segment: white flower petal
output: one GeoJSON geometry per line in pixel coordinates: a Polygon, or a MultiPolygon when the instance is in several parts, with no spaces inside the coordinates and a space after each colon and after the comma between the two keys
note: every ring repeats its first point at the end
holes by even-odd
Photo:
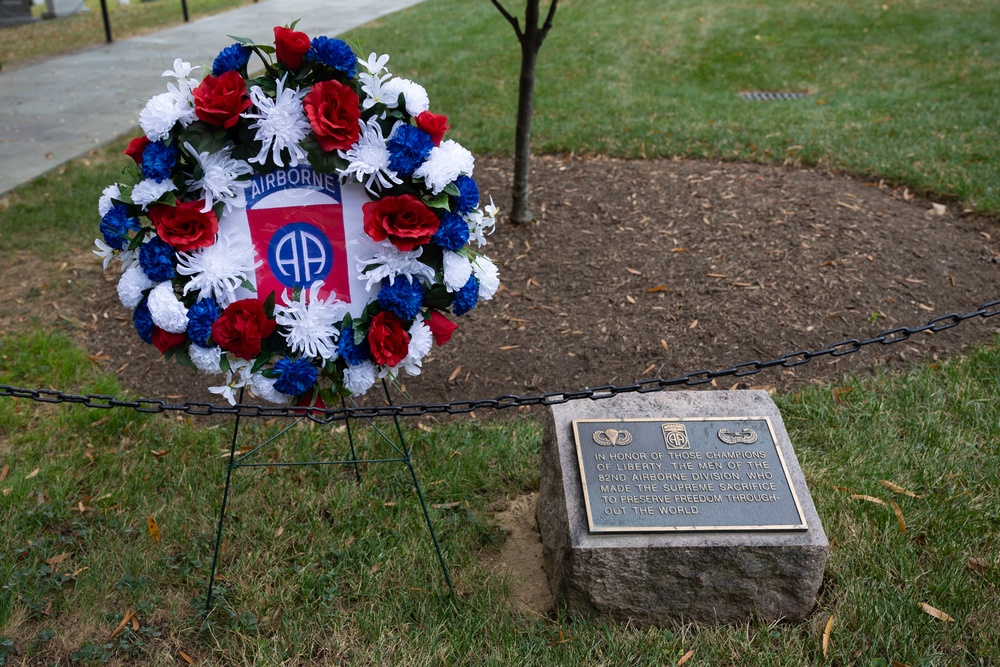
{"type": "Polygon", "coordinates": [[[169,178],[162,181],[157,181],[153,179],[145,179],[134,187],[132,194],[132,199],[135,204],[141,206],[143,210],[147,210],[149,205],[157,200],[167,192],[174,191],[178,188],[169,178]]]}
{"type": "Polygon", "coordinates": [[[354,366],[349,366],[345,369],[343,381],[344,386],[351,394],[356,396],[365,394],[374,384],[376,379],[375,368],[374,364],[368,360],[362,363],[354,366]]]}
{"type": "Polygon", "coordinates": [[[469,260],[464,256],[458,253],[451,251],[444,251],[443,256],[443,262],[444,282],[446,289],[450,292],[455,292],[463,288],[472,274],[473,269],[469,260]]]}
{"type": "Polygon", "coordinates": [[[491,300],[499,287],[499,271],[495,264],[488,258],[484,256],[479,256],[472,263],[473,271],[479,283],[479,288],[478,297],[480,301],[491,300]]]}
{"type": "Polygon", "coordinates": [[[220,363],[221,361],[222,350],[218,346],[207,348],[194,344],[190,344],[188,352],[190,357],[195,366],[201,371],[208,374],[217,374],[222,372],[220,363]]]}
{"type": "Polygon", "coordinates": [[[120,299],[123,305],[131,310],[135,309],[143,299],[143,292],[153,287],[155,283],[148,278],[140,265],[134,265],[124,272],[121,277],[118,284],[117,291],[120,299]]]}
{"type": "Polygon", "coordinates": [[[152,321],[157,326],[167,332],[178,334],[186,332],[188,321],[188,309],[177,299],[170,281],[165,281],[158,284],[149,294],[148,305],[152,321]]]}
{"type": "Polygon", "coordinates": [[[267,378],[260,373],[256,373],[251,378],[249,386],[252,393],[268,402],[282,405],[286,405],[294,398],[275,390],[274,385],[277,379],[267,378]]]}
{"type": "Polygon", "coordinates": [[[235,290],[241,286],[244,279],[249,280],[257,268],[262,265],[262,261],[255,259],[256,254],[254,249],[247,239],[220,232],[214,245],[190,253],[182,252],[177,253],[178,264],[177,273],[192,277],[183,289],[185,295],[191,291],[197,291],[201,300],[211,296],[223,309],[236,299],[235,290]]]}
{"type": "Polygon", "coordinates": [[[397,108],[399,95],[403,94],[407,113],[414,117],[429,109],[429,100],[426,90],[420,85],[410,80],[403,78],[392,78],[381,85],[381,100],[390,108],[397,108]]]}
{"type": "Polygon", "coordinates": [[[424,321],[423,317],[418,315],[408,332],[411,336],[406,358],[397,366],[412,376],[418,376],[421,372],[422,361],[433,345],[433,336],[431,331],[424,321]]]}
{"type": "Polygon", "coordinates": [[[275,320],[291,351],[308,358],[319,357],[328,361],[337,358],[337,341],[340,331],[334,326],[342,321],[347,311],[347,305],[333,296],[326,302],[319,298],[319,293],[324,281],[317,281],[311,288],[301,290],[298,299],[292,300],[286,291],[282,295],[283,305],[277,305],[275,309],[275,320]]]}
{"type": "Polygon", "coordinates": [[[433,194],[437,195],[460,175],[464,174],[469,176],[473,175],[474,163],[474,158],[469,151],[453,140],[446,140],[436,147],[432,149],[427,159],[413,174],[414,178],[423,178],[425,183],[431,190],[433,194]]]}

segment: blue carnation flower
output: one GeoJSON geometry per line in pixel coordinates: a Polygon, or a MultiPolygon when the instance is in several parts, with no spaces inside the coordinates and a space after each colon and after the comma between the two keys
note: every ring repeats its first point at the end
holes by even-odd
{"type": "Polygon", "coordinates": [[[212,76],[218,77],[229,71],[242,71],[247,65],[252,54],[252,49],[239,43],[234,43],[221,51],[217,56],[213,62],[212,71],[212,76]]]}
{"type": "Polygon", "coordinates": [[[455,315],[463,315],[472,310],[476,306],[478,301],[479,283],[474,274],[469,276],[469,280],[454,296],[452,305],[452,309],[455,315]]]}
{"type": "Polygon", "coordinates": [[[434,147],[433,139],[425,132],[411,125],[403,124],[398,127],[386,144],[390,153],[389,165],[391,169],[404,176],[411,176],[427,158],[434,147]]]}
{"type": "Polygon", "coordinates": [[[292,396],[298,396],[304,394],[312,388],[318,376],[318,368],[307,359],[293,360],[287,356],[275,363],[274,369],[280,374],[274,384],[274,388],[281,393],[292,396]]]}
{"type": "Polygon", "coordinates": [[[138,218],[129,216],[127,207],[123,204],[116,204],[101,218],[100,230],[107,245],[118,250],[124,249],[130,242],[127,231],[138,231],[141,226],[138,218]]]}
{"type": "Polygon", "coordinates": [[[133,323],[138,334],[141,339],[148,344],[152,343],[152,333],[154,324],[148,306],[148,299],[143,299],[133,312],[133,323]]]}
{"type": "Polygon", "coordinates": [[[340,336],[337,349],[338,355],[346,361],[349,366],[356,366],[363,363],[368,360],[370,353],[367,341],[363,340],[360,345],[356,345],[354,341],[354,332],[352,324],[346,324],[343,329],[340,336]]]}
{"type": "Polygon", "coordinates": [[[321,36],[311,39],[311,48],[304,57],[308,60],[320,62],[336,70],[343,72],[350,78],[355,77],[357,58],[347,43],[339,39],[321,36]]]}
{"type": "Polygon", "coordinates": [[[156,141],[149,144],[144,150],[141,168],[143,177],[147,179],[152,179],[158,182],[169,179],[178,155],[178,151],[174,146],[166,144],[162,141],[156,141]]]}
{"type": "Polygon", "coordinates": [[[469,242],[470,232],[468,225],[464,219],[457,215],[449,212],[445,214],[437,231],[432,239],[435,243],[446,250],[456,251],[462,248],[469,242]]]}
{"type": "Polygon", "coordinates": [[[473,178],[465,175],[461,175],[454,182],[460,192],[460,196],[455,198],[456,204],[455,208],[460,213],[469,213],[478,206],[480,199],[480,195],[477,183],[473,178]]]}
{"type": "Polygon", "coordinates": [[[421,282],[417,280],[410,281],[400,275],[391,281],[384,280],[377,297],[380,307],[395,314],[401,319],[407,321],[413,320],[419,312],[422,305],[425,289],[421,282]]]}
{"type": "Polygon", "coordinates": [[[165,242],[156,236],[140,248],[139,255],[139,262],[148,278],[155,282],[161,282],[172,279],[175,274],[174,270],[176,258],[174,250],[165,242]]]}
{"type": "Polygon", "coordinates": [[[212,325],[222,312],[213,298],[209,297],[200,301],[190,308],[188,312],[188,321],[187,334],[192,343],[202,347],[210,347],[210,339],[212,332],[212,325]]]}

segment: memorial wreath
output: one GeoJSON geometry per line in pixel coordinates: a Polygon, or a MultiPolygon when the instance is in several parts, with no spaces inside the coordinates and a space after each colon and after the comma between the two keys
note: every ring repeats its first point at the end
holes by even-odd
{"type": "Polygon", "coordinates": [[[364,394],[378,378],[417,375],[431,346],[447,343],[457,326],[446,314],[461,316],[494,295],[499,285],[497,267],[477,250],[495,226],[497,209],[491,203],[481,209],[472,153],[454,141],[444,139],[448,118],[431,112],[425,88],[386,70],[387,55],[358,58],[344,41],[323,36],[312,39],[292,26],[274,28],[274,46],[240,38],[216,56],[211,73],[199,81],[191,75],[198,69],[178,58],[166,73],[168,91],[150,98],[138,116],[143,135],[132,140],[125,152],[136,163],[122,170],[123,179],[105,189],[99,203],[101,237],[95,243],[106,270],[113,259],[120,262],[119,298],[130,309],[137,334],[168,357],[207,373],[226,375],[223,385],[208,388],[233,403],[242,386],[271,403],[320,404],[337,396],[364,394]],[[263,63],[263,74],[250,78],[247,65],[255,54],[263,63]]]}

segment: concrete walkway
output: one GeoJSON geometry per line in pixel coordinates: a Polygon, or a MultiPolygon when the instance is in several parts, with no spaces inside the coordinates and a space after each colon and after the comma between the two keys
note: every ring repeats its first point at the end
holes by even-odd
{"type": "Polygon", "coordinates": [[[166,91],[167,80],[159,76],[179,57],[191,63],[209,67],[219,51],[233,42],[227,35],[245,36],[270,44],[273,40],[272,28],[301,18],[297,28],[311,36],[334,36],[379,17],[413,5],[422,0],[268,0],[150,34],[0,73],[0,195],[58,166],[112,140],[138,123],[138,114],[148,97],[166,91]]]}

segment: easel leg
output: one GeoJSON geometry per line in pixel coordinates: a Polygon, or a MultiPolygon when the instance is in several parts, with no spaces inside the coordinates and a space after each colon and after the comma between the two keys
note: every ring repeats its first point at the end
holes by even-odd
{"type": "MultiPolygon", "coordinates": [[[[346,430],[350,447],[351,459],[354,463],[354,468],[356,477],[356,481],[360,483],[361,479],[360,473],[360,469],[356,453],[352,431],[350,418],[345,419],[346,430]]],[[[341,407],[346,409],[346,401],[341,397],[341,407]]]]}
{"type": "MultiPolygon", "coordinates": [[[[410,455],[410,451],[405,440],[398,417],[394,413],[393,418],[400,444],[403,449],[405,462],[410,472],[425,519],[443,574],[451,595],[454,596],[454,591],[447,567],[444,560],[429,513],[410,455]]],[[[388,403],[392,406],[392,401],[387,382],[383,378],[382,383],[388,403]]]]}
{"type": "MultiPolygon", "coordinates": [[[[221,546],[223,528],[232,473],[235,467],[234,462],[241,417],[237,412],[235,420],[223,496],[218,521],[216,539],[206,598],[206,614],[210,612],[214,583],[221,546]]],[[[238,400],[240,404],[243,400],[243,389],[241,388],[238,400]]]]}

